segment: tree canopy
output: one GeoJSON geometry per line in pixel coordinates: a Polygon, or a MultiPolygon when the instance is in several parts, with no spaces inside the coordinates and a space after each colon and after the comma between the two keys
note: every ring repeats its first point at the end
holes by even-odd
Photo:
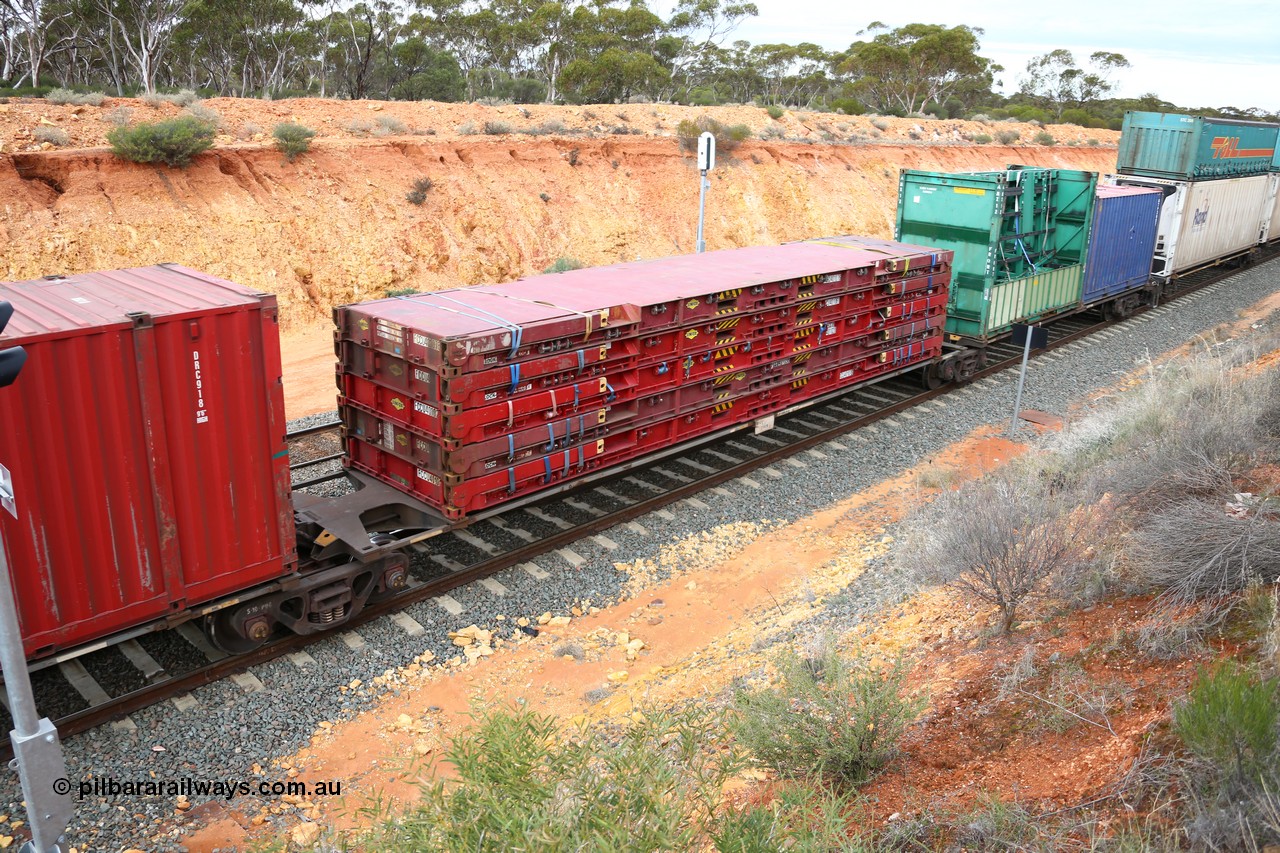
{"type": "MultiPolygon", "coordinates": [[[[1128,101],[1109,100],[1116,75],[1129,65],[1123,55],[1099,50],[1079,65],[1070,50],[1058,49],[1031,60],[1015,95],[1005,99],[991,90],[1000,66],[982,55],[980,27],[914,23],[894,28],[872,22],[846,50],[828,50],[813,42],[756,44],[731,38],[740,24],[759,13],[755,3],[741,0],[679,0],[665,19],[645,0],[410,0],[179,0],[0,0],[0,91],[56,86],[125,94],[184,88],[210,95],[253,97],[299,96],[566,103],[664,101],[709,105],[731,102],[905,115],[967,116],[977,113],[1117,126],[1128,101]]],[[[1260,110],[1226,107],[1209,113],[1261,117],[1260,110]]]]}

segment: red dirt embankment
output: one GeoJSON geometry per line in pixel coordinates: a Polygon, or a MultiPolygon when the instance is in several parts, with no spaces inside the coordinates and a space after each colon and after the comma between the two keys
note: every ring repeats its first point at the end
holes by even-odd
{"type": "MultiPolygon", "coordinates": [[[[973,170],[1017,162],[1103,171],[1114,166],[1114,149],[1106,146],[1004,146],[963,144],[962,134],[993,133],[993,127],[969,122],[932,122],[788,112],[776,123],[756,107],[705,109],[643,105],[582,108],[357,103],[325,101],[266,102],[213,99],[203,103],[221,114],[226,136],[185,170],[120,162],[105,149],[42,150],[31,135],[43,125],[67,130],[74,145],[104,145],[109,111],[125,104],[139,121],[176,113],[178,108],[110,98],[102,107],[61,107],[34,100],[0,106],[0,234],[0,278],[9,279],[172,261],[278,294],[287,327],[324,319],[335,303],[380,297],[390,288],[430,289],[505,280],[542,269],[563,255],[593,265],[692,251],[697,207],[697,173],[672,133],[679,119],[709,112],[725,123],[748,122],[758,136],[767,128],[807,142],[750,140],[719,160],[707,204],[709,249],[771,243],[837,233],[890,234],[896,204],[898,169],[973,170]],[[296,118],[321,131],[310,152],[289,165],[265,137],[273,123],[296,118]],[[491,118],[519,130],[553,121],[566,129],[551,135],[466,135],[491,118]],[[394,112],[403,126],[424,133],[363,139],[354,131],[394,112]],[[420,176],[433,180],[424,204],[415,207],[404,197],[420,176]],[[623,114],[630,120],[631,135],[614,135],[623,114]],[[824,143],[822,135],[858,140],[857,144],[824,143]]],[[[1113,140],[1114,132],[1051,127],[1060,141],[1113,140]]],[[[1022,127],[1024,141],[1038,129],[1022,127]]]]}

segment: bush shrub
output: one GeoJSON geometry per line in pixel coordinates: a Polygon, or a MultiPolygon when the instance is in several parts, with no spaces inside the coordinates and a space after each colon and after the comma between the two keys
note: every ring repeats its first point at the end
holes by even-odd
{"type": "Polygon", "coordinates": [[[582,269],[584,265],[579,261],[570,257],[560,257],[549,266],[543,270],[544,274],[558,273],[575,270],[582,269]]]}
{"type": "Polygon", "coordinates": [[[49,103],[64,105],[81,105],[102,106],[106,96],[100,92],[80,93],[64,88],[56,88],[47,93],[44,97],[49,103]]]}
{"type": "Polygon", "coordinates": [[[389,851],[449,850],[454,851],[543,850],[696,850],[713,823],[723,785],[737,768],[733,756],[706,747],[718,728],[716,719],[696,712],[648,715],[611,739],[595,732],[565,732],[553,717],[520,711],[479,711],[476,728],[454,739],[446,758],[456,768],[454,778],[423,783],[421,798],[405,813],[382,821],[361,847],[389,851]]]}
{"type": "Polygon", "coordinates": [[[1252,676],[1237,664],[1227,661],[1206,672],[1200,672],[1185,702],[1174,710],[1173,728],[1188,749],[1201,758],[1211,762],[1224,772],[1243,778],[1271,765],[1277,746],[1277,727],[1280,722],[1280,697],[1276,680],[1252,676]]]}
{"type": "Polygon", "coordinates": [[[781,119],[784,114],[783,108],[777,105],[768,105],[765,109],[767,114],[773,119],[781,119]]]}
{"type": "Polygon", "coordinates": [[[422,292],[412,287],[405,287],[403,288],[391,288],[385,291],[385,298],[393,298],[414,295],[422,292]]]}
{"type": "Polygon", "coordinates": [[[164,93],[154,92],[141,95],[140,99],[147,105],[155,107],[165,104],[170,104],[182,107],[186,107],[196,102],[198,98],[194,91],[185,89],[175,93],[164,93]]]}
{"type": "Polygon", "coordinates": [[[1055,145],[1056,141],[1054,137],[1047,131],[1042,130],[1037,132],[1033,138],[1035,144],[1043,146],[1050,146],[1055,145]]]}
{"type": "Polygon", "coordinates": [[[216,131],[213,125],[191,116],[180,116],[175,118],[163,121],[116,128],[108,132],[107,137],[114,154],[120,158],[140,163],[152,163],[161,162],[174,167],[186,167],[194,157],[212,147],[216,131]]]}
{"type": "Polygon", "coordinates": [[[727,126],[708,116],[704,115],[694,120],[683,119],[677,124],[676,133],[682,151],[693,152],[697,150],[698,140],[702,133],[709,132],[715,137],[718,152],[728,153],[736,149],[741,142],[751,137],[751,130],[746,124],[727,126]]]}
{"type": "Polygon", "coordinates": [[[1092,515],[1080,507],[1085,497],[1031,471],[1010,470],[992,474],[955,491],[945,492],[910,520],[905,530],[905,542],[899,557],[904,567],[924,583],[946,583],[998,607],[1001,616],[1000,631],[1006,634],[1015,626],[1020,605],[1044,592],[1048,579],[1088,564],[1092,515]]]}
{"type": "Polygon", "coordinates": [[[32,133],[36,142],[43,143],[48,143],[57,147],[61,147],[69,144],[71,140],[69,134],[62,128],[42,126],[34,129],[32,133]]]}
{"type": "Polygon", "coordinates": [[[183,112],[184,115],[189,115],[201,121],[207,122],[217,128],[221,126],[222,122],[222,118],[217,112],[197,100],[186,107],[183,112]]]}
{"type": "Polygon", "coordinates": [[[733,699],[737,716],[733,726],[739,742],[761,762],[787,775],[824,777],[855,785],[865,783],[894,757],[899,737],[924,704],[917,699],[904,697],[903,688],[908,668],[900,661],[887,672],[872,671],[863,661],[847,661],[831,643],[819,657],[806,659],[789,650],[778,661],[780,685],[753,691],[739,691],[733,699]]]}
{"type": "Polygon", "coordinates": [[[407,201],[415,205],[421,205],[425,202],[428,192],[433,188],[433,181],[430,177],[424,176],[415,180],[412,185],[411,189],[406,196],[407,201]]]}
{"type": "Polygon", "coordinates": [[[508,122],[490,120],[485,122],[483,126],[484,133],[488,135],[501,135],[513,133],[513,127],[508,122]]]}
{"type": "Polygon", "coordinates": [[[397,117],[389,115],[377,116],[377,126],[373,131],[373,135],[380,137],[392,135],[401,135],[408,132],[407,125],[397,117]]]}
{"type": "Polygon", "coordinates": [[[877,118],[872,120],[871,123],[874,128],[882,132],[887,131],[891,125],[887,119],[877,118]]]}
{"type": "Polygon", "coordinates": [[[999,130],[995,135],[998,142],[1003,145],[1011,145],[1018,141],[1020,137],[1020,132],[1012,130],[999,130]]]}
{"type": "Polygon", "coordinates": [[[134,111],[128,107],[122,105],[116,107],[108,112],[105,116],[106,121],[115,126],[127,126],[132,120],[134,111]]]}
{"type": "Polygon", "coordinates": [[[368,136],[374,131],[374,125],[369,122],[361,120],[352,120],[346,124],[344,128],[347,132],[357,136],[368,136]]]}
{"type": "Polygon", "coordinates": [[[316,135],[316,131],[296,123],[288,122],[276,125],[272,132],[277,149],[281,151],[289,162],[293,162],[310,148],[311,141],[316,135]]]}
{"type": "Polygon", "coordinates": [[[984,133],[975,135],[972,139],[973,142],[977,144],[990,144],[993,140],[992,136],[984,133]]]}

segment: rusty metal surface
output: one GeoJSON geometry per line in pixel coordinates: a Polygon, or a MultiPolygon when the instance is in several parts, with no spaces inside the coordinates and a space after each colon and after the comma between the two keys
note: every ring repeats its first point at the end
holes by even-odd
{"type": "Polygon", "coordinates": [[[17,311],[3,341],[26,346],[30,359],[19,381],[5,395],[5,429],[0,432],[0,459],[13,471],[19,518],[3,517],[0,529],[8,548],[28,656],[46,655],[283,575],[295,562],[275,298],[179,267],[163,266],[0,285],[0,298],[11,300],[17,311]]]}

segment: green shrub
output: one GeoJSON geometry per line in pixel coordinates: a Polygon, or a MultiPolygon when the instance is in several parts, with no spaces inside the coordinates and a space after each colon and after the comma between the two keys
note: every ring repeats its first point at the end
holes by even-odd
{"type": "Polygon", "coordinates": [[[1001,130],[996,132],[996,138],[999,143],[1003,145],[1010,145],[1018,141],[1020,137],[1020,133],[1012,130],[1001,130]]]}
{"type": "Polygon", "coordinates": [[[750,807],[740,811],[725,809],[710,835],[718,853],[765,853],[769,851],[787,850],[796,853],[826,853],[830,851],[855,851],[877,849],[870,838],[850,837],[851,828],[875,825],[855,794],[830,791],[816,785],[793,784],[781,789],[767,805],[750,807]]]}
{"type": "Polygon", "coordinates": [[[491,121],[484,122],[483,130],[486,135],[501,135],[513,133],[513,128],[509,123],[500,121],[491,121]]]}
{"type": "Polygon", "coordinates": [[[990,144],[993,140],[992,136],[984,133],[975,135],[972,139],[973,142],[977,144],[990,144]]]}
{"type": "Polygon", "coordinates": [[[45,100],[53,104],[68,105],[81,105],[102,106],[106,96],[100,92],[80,93],[64,88],[58,88],[52,90],[45,95],[45,100]]]}
{"type": "Polygon", "coordinates": [[[302,125],[290,122],[277,124],[272,132],[277,149],[281,151],[289,162],[293,162],[310,148],[312,138],[316,135],[315,131],[302,125]]]}
{"type": "Polygon", "coordinates": [[[406,197],[409,202],[415,205],[421,205],[425,202],[428,192],[433,188],[433,180],[429,177],[424,176],[417,179],[413,182],[412,187],[406,197]]]}
{"type": "Polygon", "coordinates": [[[876,118],[871,121],[872,126],[876,129],[883,132],[889,130],[890,124],[886,119],[876,118]]]}
{"type": "Polygon", "coordinates": [[[1088,139],[1086,144],[1091,147],[1095,147],[1100,145],[1099,139],[1094,138],[1088,139]]]}
{"type": "Polygon", "coordinates": [[[694,120],[683,119],[677,124],[676,133],[682,151],[693,152],[697,150],[698,140],[702,133],[709,132],[715,137],[718,151],[727,153],[737,148],[741,142],[751,137],[751,130],[746,124],[727,126],[708,116],[703,115],[694,120]]]}
{"type": "Polygon", "coordinates": [[[785,112],[783,108],[777,105],[770,105],[765,108],[767,113],[771,118],[776,120],[782,118],[785,112]]]}
{"type": "Polygon", "coordinates": [[[789,651],[778,660],[779,686],[736,693],[733,703],[737,713],[734,729],[740,743],[765,764],[787,775],[828,777],[855,785],[865,783],[895,755],[898,738],[923,706],[920,700],[902,696],[908,668],[900,661],[885,673],[873,671],[860,661],[846,661],[832,644],[819,658],[807,659],[789,651]]]}
{"type": "Polygon", "coordinates": [[[707,747],[719,732],[718,721],[699,712],[651,715],[612,738],[595,732],[563,731],[555,718],[523,710],[479,712],[475,728],[454,739],[446,758],[457,771],[452,779],[423,782],[421,798],[405,813],[384,818],[358,847],[383,851],[483,851],[528,850],[559,851],[693,850],[710,830],[724,783],[737,768],[734,755],[707,747]]]}
{"type": "Polygon", "coordinates": [[[853,98],[836,98],[829,101],[829,106],[833,111],[847,115],[859,115],[864,114],[867,110],[866,106],[861,102],[853,98]]]}
{"type": "Polygon", "coordinates": [[[422,292],[412,287],[405,287],[403,288],[393,288],[386,290],[385,295],[386,298],[391,298],[415,295],[422,292]]]}
{"type": "Polygon", "coordinates": [[[1056,144],[1055,138],[1048,132],[1044,130],[1040,130],[1033,138],[1033,142],[1038,145],[1045,146],[1051,146],[1056,144]]]}
{"type": "Polygon", "coordinates": [[[1255,773],[1274,762],[1277,743],[1277,725],[1280,720],[1280,697],[1275,679],[1253,677],[1236,663],[1224,662],[1212,670],[1199,673],[1185,703],[1174,710],[1173,728],[1186,746],[1196,755],[1213,763],[1223,772],[1233,772],[1240,777],[1255,773]]]}
{"type": "Polygon", "coordinates": [[[216,131],[215,126],[191,116],[180,116],[175,118],[158,122],[118,127],[108,132],[107,137],[114,153],[117,157],[139,163],[152,163],[161,162],[170,166],[185,167],[196,156],[212,147],[216,131]]]}
{"type": "Polygon", "coordinates": [[[1088,112],[1082,109],[1072,108],[1064,110],[1059,120],[1059,123],[1076,125],[1082,127],[1087,127],[1091,117],[1088,112]]]}
{"type": "Polygon", "coordinates": [[[581,269],[583,268],[583,264],[574,258],[566,257],[560,257],[552,264],[543,270],[543,274],[557,273],[581,269]]]}

